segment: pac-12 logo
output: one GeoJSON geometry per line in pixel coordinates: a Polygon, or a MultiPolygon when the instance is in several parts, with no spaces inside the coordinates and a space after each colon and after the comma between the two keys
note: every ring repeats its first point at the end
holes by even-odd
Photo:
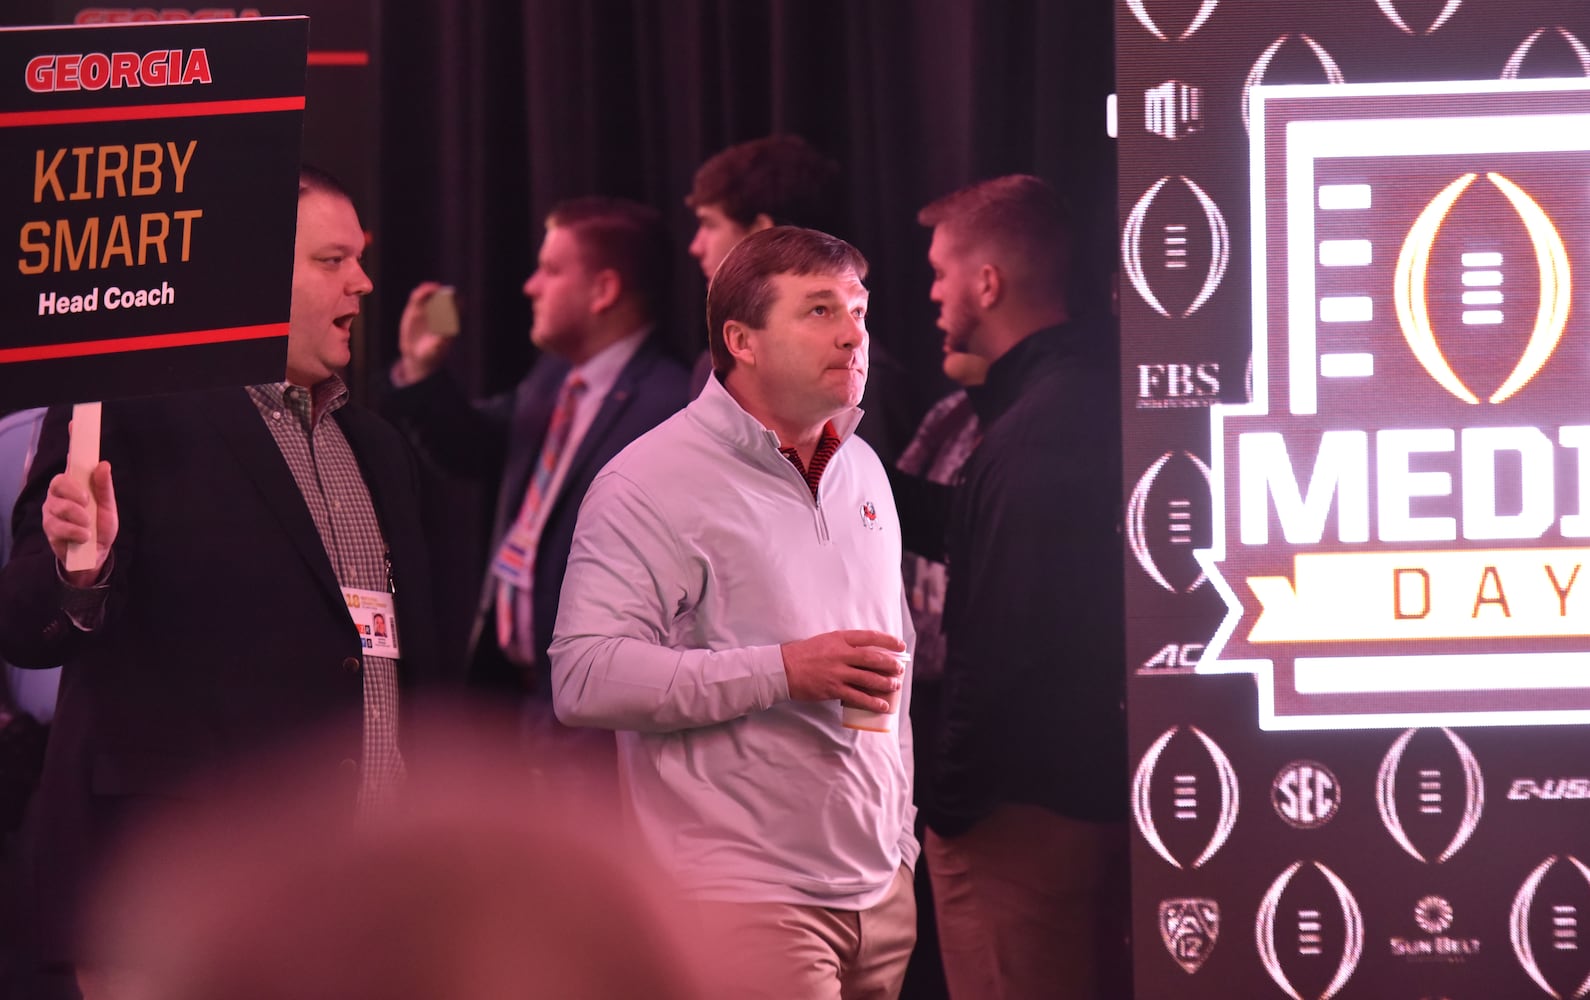
{"type": "Polygon", "coordinates": [[[1209,861],[1225,843],[1236,824],[1239,808],[1237,776],[1229,758],[1213,739],[1196,726],[1167,728],[1144,752],[1133,777],[1131,810],[1139,832],[1154,852],[1177,869],[1199,868],[1209,861]]]}
{"type": "Polygon", "coordinates": [[[1296,829],[1313,829],[1324,826],[1334,818],[1340,806],[1340,786],[1334,774],[1322,764],[1309,760],[1291,762],[1278,773],[1272,784],[1272,804],[1283,821],[1296,829]]]}
{"type": "Polygon", "coordinates": [[[1158,912],[1158,922],[1162,940],[1173,960],[1189,974],[1195,974],[1207,960],[1218,940],[1220,929],[1220,907],[1216,901],[1208,898],[1178,898],[1160,901],[1158,912]]]}
{"type": "Polygon", "coordinates": [[[1362,957],[1365,939],[1363,917],[1356,899],[1342,879],[1324,863],[1297,861],[1275,878],[1262,900],[1256,918],[1255,935],[1261,963],[1278,986],[1294,1000],[1328,1000],[1338,994],[1353,975],[1362,957]]]}
{"type": "Polygon", "coordinates": [[[1590,994],[1590,943],[1581,938],[1580,921],[1590,915],[1590,868],[1577,857],[1552,855],[1540,862],[1523,880],[1515,896],[1509,918],[1509,934],[1515,957],[1534,984],[1547,996],[1555,998],[1583,998],[1590,994]]]}
{"type": "Polygon", "coordinates": [[[1574,315],[1575,251],[1590,239],[1581,179],[1590,174],[1590,81],[1259,88],[1254,91],[1256,218],[1252,403],[1212,407],[1211,475],[1216,506],[1212,547],[1197,555],[1230,610],[1197,669],[1258,674],[1262,727],[1296,729],[1590,722],[1590,419],[1581,419],[1590,351],[1574,315]]]}

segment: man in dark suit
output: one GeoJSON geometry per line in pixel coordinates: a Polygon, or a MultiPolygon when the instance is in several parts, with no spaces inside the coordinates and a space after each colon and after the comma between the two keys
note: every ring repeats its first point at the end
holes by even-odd
{"type": "Polygon", "coordinates": [[[104,861],[131,821],[163,803],[221,793],[232,763],[313,729],[327,737],[323,776],[346,784],[350,806],[373,807],[393,793],[405,773],[398,726],[399,691],[441,675],[434,642],[426,540],[421,527],[416,462],[399,432],[352,404],[337,372],[349,362],[349,330],[371,285],[359,262],[365,236],[350,200],[334,180],[308,170],[301,178],[285,382],[105,404],[100,461],[86,487],[64,475],[70,408],[55,407],[46,419],[36,460],[17,507],[15,554],[0,572],[0,655],[20,666],[64,665],[59,706],[28,834],[44,983],[33,995],[71,995],[74,973],[86,996],[103,995],[95,957],[82,951],[78,911],[104,861]],[[350,607],[362,592],[402,620],[402,647],[389,656],[366,655],[350,607]],[[93,569],[65,571],[67,547],[87,541],[91,522],[97,530],[93,569]]]}
{"type": "Polygon", "coordinates": [[[400,324],[400,359],[391,372],[397,389],[388,397],[387,411],[441,467],[454,474],[479,479],[501,475],[487,571],[470,640],[469,661],[473,681],[527,695],[527,722],[544,737],[566,745],[591,736],[560,727],[551,711],[547,653],[580,502],[596,473],[631,441],[682,407],[686,401],[687,370],[666,354],[654,321],[667,269],[667,237],[656,211],[621,198],[583,198],[560,204],[549,214],[536,268],[523,287],[535,306],[531,339],[543,356],[511,393],[471,404],[442,366],[452,339],[430,329],[425,305],[440,286],[429,282],[414,289],[400,324]]]}

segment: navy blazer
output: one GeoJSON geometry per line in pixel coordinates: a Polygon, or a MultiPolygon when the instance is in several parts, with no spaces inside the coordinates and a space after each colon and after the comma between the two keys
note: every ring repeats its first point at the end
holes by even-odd
{"type": "MultiPolygon", "coordinates": [[[[551,643],[562,583],[580,504],[595,475],[626,445],[682,408],[687,401],[688,370],[662,349],[667,340],[654,330],[625,365],[579,445],[546,518],[536,554],[532,600],[537,660],[536,677],[525,679],[508,665],[497,648],[494,621],[495,583],[487,571],[469,641],[468,660],[473,681],[489,686],[525,687],[538,697],[550,699],[547,650],[551,643]]],[[[442,373],[390,393],[386,413],[411,433],[420,449],[444,469],[458,476],[487,480],[501,473],[487,558],[492,557],[519,512],[562,385],[572,366],[566,360],[544,355],[512,392],[471,404],[451,377],[442,373]]]]}
{"type": "MultiPolygon", "coordinates": [[[[245,389],[237,388],[104,404],[101,453],[111,464],[120,521],[103,624],[90,634],[76,629],[62,609],[55,559],[41,528],[41,507],[51,478],[64,468],[70,407],[54,407],[46,418],[36,459],[14,514],[16,544],[12,558],[0,571],[0,655],[20,666],[65,665],[43,778],[29,817],[29,843],[45,960],[72,959],[76,900],[130,816],[165,798],[203,796],[223,784],[226,764],[310,731],[323,737],[324,778],[355,787],[362,729],[362,645],[308,508],[277,445],[245,389]]],[[[361,467],[391,555],[404,654],[398,672],[405,690],[446,674],[437,656],[428,555],[421,520],[417,463],[403,437],[374,414],[350,404],[334,414],[361,467]]]]}

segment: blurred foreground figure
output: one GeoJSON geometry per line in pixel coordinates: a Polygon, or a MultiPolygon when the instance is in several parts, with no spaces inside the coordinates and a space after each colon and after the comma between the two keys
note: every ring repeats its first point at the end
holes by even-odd
{"type": "Polygon", "coordinates": [[[691,946],[682,934],[664,876],[644,868],[609,830],[588,823],[588,806],[569,797],[526,797],[510,720],[487,737],[478,720],[453,720],[414,739],[420,746],[400,808],[373,816],[350,811],[335,787],[304,788],[296,758],[243,783],[229,803],[200,812],[171,812],[147,827],[113,877],[97,913],[97,965],[107,971],[99,994],[117,1000],[494,1000],[521,998],[695,998],[703,995],[691,946]]]}

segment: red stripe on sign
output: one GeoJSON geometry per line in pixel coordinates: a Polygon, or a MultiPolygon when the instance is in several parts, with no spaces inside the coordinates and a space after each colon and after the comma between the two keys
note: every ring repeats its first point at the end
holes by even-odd
{"type": "Polygon", "coordinates": [[[49,111],[12,112],[0,114],[0,127],[11,127],[153,119],[162,119],[266,113],[304,110],[305,97],[287,97],[174,104],[87,108],[49,111]]]}
{"type": "Polygon", "coordinates": [[[309,52],[307,58],[307,66],[367,66],[370,62],[370,54],[366,51],[340,51],[323,50],[309,52]]]}
{"type": "Polygon", "coordinates": [[[78,342],[6,349],[0,350],[0,364],[155,350],[279,337],[286,337],[289,324],[281,323],[164,334],[96,341],[78,342]]]}

